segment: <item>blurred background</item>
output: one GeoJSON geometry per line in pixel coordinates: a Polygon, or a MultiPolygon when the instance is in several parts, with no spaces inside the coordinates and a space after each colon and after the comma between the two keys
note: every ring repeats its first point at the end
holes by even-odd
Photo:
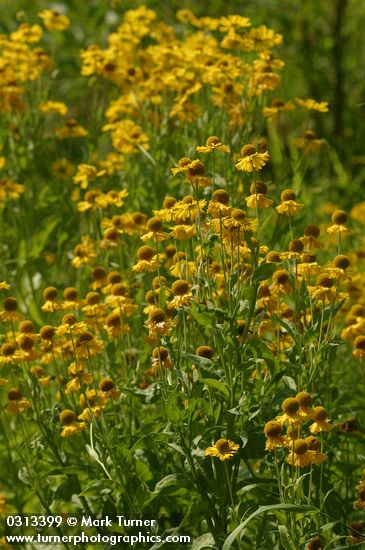
{"type": "MultiPolygon", "coordinates": [[[[80,61],[78,50],[92,43],[105,44],[108,33],[116,27],[124,11],[143,5],[156,10],[161,19],[171,24],[176,21],[175,12],[180,9],[189,8],[197,16],[215,16],[236,13],[250,17],[254,25],[265,24],[285,36],[282,45],[277,48],[277,55],[285,61],[286,69],[283,73],[283,82],[280,91],[284,99],[298,96],[314,98],[318,101],[329,101],[330,113],[324,117],[317,117],[317,134],[326,139],[336,152],[332,159],[338,181],[344,188],[350,185],[352,180],[356,179],[354,190],[358,193],[365,180],[365,155],[363,143],[365,132],[365,73],[364,69],[365,51],[365,1],[353,0],[145,0],[69,0],[62,2],[49,2],[42,0],[33,0],[30,10],[28,0],[0,0],[1,11],[0,32],[8,32],[14,29],[19,21],[40,22],[33,18],[37,11],[50,7],[65,11],[73,22],[73,38],[67,45],[64,60],[65,82],[71,75],[75,84],[75,97],[79,86],[86,86],[79,75],[80,61]],[[69,50],[72,46],[75,51],[71,64],[69,50]]],[[[58,51],[58,57],[62,67],[62,51],[58,51]]],[[[72,99],[73,90],[66,90],[72,99]]]]}

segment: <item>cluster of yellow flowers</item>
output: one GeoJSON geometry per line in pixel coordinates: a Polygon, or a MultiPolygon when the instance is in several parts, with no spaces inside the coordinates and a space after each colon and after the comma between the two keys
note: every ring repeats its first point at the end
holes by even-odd
{"type": "Polygon", "coordinates": [[[332,426],[328,420],[328,411],[322,406],[312,407],[312,399],[309,393],[304,391],[297,394],[295,398],[288,398],[283,401],[282,406],[283,414],[266,423],[264,430],[266,438],[266,450],[273,451],[279,447],[285,447],[290,451],[286,459],[287,463],[293,466],[305,467],[311,464],[320,464],[327,459],[327,455],[321,452],[322,442],[312,435],[303,438],[302,425],[309,421],[314,421],[309,427],[309,431],[313,434],[332,431],[332,426]],[[282,426],[287,424],[287,432],[285,436],[281,435],[282,426]]]}

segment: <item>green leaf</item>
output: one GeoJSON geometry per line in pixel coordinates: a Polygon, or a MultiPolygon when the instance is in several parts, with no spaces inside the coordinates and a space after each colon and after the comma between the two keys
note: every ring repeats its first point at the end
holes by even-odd
{"type": "Polygon", "coordinates": [[[183,354],[183,358],[188,360],[189,361],[190,361],[195,365],[199,367],[203,367],[207,368],[211,367],[213,363],[212,362],[211,360],[205,357],[203,357],[191,354],[183,354]]]}
{"type": "Polygon", "coordinates": [[[290,535],[288,529],[285,525],[278,525],[278,529],[280,538],[280,542],[284,549],[287,550],[292,550],[293,546],[293,545],[290,539],[290,535]]]}
{"type": "Polygon", "coordinates": [[[178,393],[176,389],[170,396],[166,404],[165,411],[167,417],[169,421],[175,423],[179,422],[181,416],[180,411],[178,405],[178,393]]]}
{"type": "Polygon", "coordinates": [[[154,494],[158,494],[165,488],[175,484],[183,479],[183,476],[176,474],[171,474],[166,476],[156,483],[154,491],[154,494]]]}
{"type": "Polygon", "coordinates": [[[274,263],[261,263],[257,268],[254,273],[253,276],[253,280],[257,283],[261,282],[270,278],[277,268],[276,264],[274,263]]]}
{"type": "Polygon", "coordinates": [[[51,234],[59,223],[59,217],[50,216],[45,220],[43,229],[34,235],[32,239],[31,244],[30,256],[33,258],[39,258],[45,247],[48,241],[51,234]]]}
{"type": "Polygon", "coordinates": [[[207,310],[203,311],[201,307],[200,310],[198,308],[194,303],[191,308],[191,314],[197,323],[205,327],[206,328],[212,328],[215,326],[214,319],[215,317],[214,312],[208,312],[207,310]]]}
{"type": "Polygon", "coordinates": [[[290,504],[276,504],[274,505],[261,506],[254,512],[233,531],[227,538],[222,546],[222,550],[230,550],[233,543],[243,530],[253,518],[263,513],[270,511],[285,510],[288,512],[302,512],[313,513],[318,512],[317,508],[311,506],[290,504]]]}
{"type": "Polygon", "coordinates": [[[229,397],[229,391],[227,387],[223,383],[218,380],[210,378],[199,378],[199,381],[208,386],[218,391],[228,399],[229,397]]]}
{"type": "Polygon", "coordinates": [[[74,494],[79,494],[81,487],[77,475],[69,475],[60,485],[55,492],[54,497],[55,500],[66,502],[70,502],[71,499],[74,494]]]}
{"type": "Polygon", "coordinates": [[[107,479],[101,479],[99,480],[95,480],[90,483],[83,491],[78,494],[78,496],[99,496],[103,490],[104,494],[107,492],[112,492],[113,486],[114,481],[107,479]]]}
{"type": "Polygon", "coordinates": [[[286,387],[288,387],[290,390],[297,391],[297,388],[296,383],[293,378],[290,377],[285,375],[285,376],[282,377],[282,380],[286,387]]]}
{"type": "Polygon", "coordinates": [[[192,550],[203,550],[209,548],[214,548],[215,546],[215,542],[213,537],[211,533],[207,533],[203,535],[194,540],[192,548],[192,550]]]}

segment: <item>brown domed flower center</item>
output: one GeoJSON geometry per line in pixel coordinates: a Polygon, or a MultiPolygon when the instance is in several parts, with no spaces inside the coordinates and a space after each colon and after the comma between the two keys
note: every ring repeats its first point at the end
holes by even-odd
{"type": "Polygon", "coordinates": [[[346,223],[348,218],[347,214],[345,211],[341,210],[337,210],[335,211],[334,211],[331,217],[333,223],[336,224],[342,225],[346,223]]]}
{"type": "Polygon", "coordinates": [[[99,388],[100,390],[105,392],[110,391],[114,388],[114,382],[109,378],[105,378],[101,380],[99,384],[99,388]]]}
{"type": "Polygon", "coordinates": [[[253,194],[267,194],[268,189],[266,184],[264,181],[260,180],[258,180],[250,185],[250,193],[253,194]]]}
{"type": "Polygon", "coordinates": [[[279,436],[281,432],[281,426],[278,422],[274,421],[270,421],[265,425],[264,430],[265,435],[269,438],[274,438],[279,436]]]}
{"type": "Polygon", "coordinates": [[[286,271],[282,270],[277,270],[273,275],[273,280],[278,284],[282,284],[282,285],[287,283],[289,279],[289,275],[286,271]]]}
{"type": "Polygon", "coordinates": [[[296,195],[294,191],[290,189],[285,189],[281,194],[281,201],[286,202],[284,201],[294,200],[296,199],[296,195]]]}
{"type": "Polygon", "coordinates": [[[213,194],[213,201],[217,202],[221,204],[227,205],[229,202],[229,194],[223,189],[217,189],[213,194]]]}
{"type": "Polygon", "coordinates": [[[3,307],[4,305],[4,310],[8,312],[13,312],[17,310],[18,303],[15,297],[10,296],[5,299],[4,302],[3,307]]]}
{"type": "Polygon", "coordinates": [[[242,157],[246,157],[254,155],[257,152],[255,147],[251,144],[247,144],[241,148],[241,155],[242,157]]]}
{"type": "Polygon", "coordinates": [[[60,414],[60,421],[62,425],[66,426],[70,425],[74,422],[76,421],[76,415],[73,410],[68,409],[64,409],[60,414]]]}
{"type": "Polygon", "coordinates": [[[155,254],[155,252],[153,248],[146,246],[141,246],[137,251],[137,256],[139,260],[143,260],[148,261],[152,259],[155,254]]]}
{"type": "Polygon", "coordinates": [[[229,453],[230,451],[230,446],[228,441],[224,439],[219,439],[216,443],[215,445],[220,453],[223,455],[229,453]]]}
{"type": "Polygon", "coordinates": [[[336,268],[339,268],[344,270],[348,268],[350,264],[350,261],[348,257],[344,255],[339,255],[335,257],[333,263],[336,268]]]}
{"type": "Polygon", "coordinates": [[[175,296],[181,296],[185,295],[188,291],[189,287],[187,282],[183,280],[178,280],[174,282],[172,286],[172,290],[175,296]]]}
{"type": "Polygon", "coordinates": [[[308,224],[305,229],[304,231],[304,235],[307,236],[318,237],[320,233],[320,229],[317,225],[313,224],[308,224]]]}
{"type": "Polygon", "coordinates": [[[8,393],[8,397],[9,401],[16,401],[22,399],[23,396],[21,391],[17,388],[11,388],[8,393]]]}
{"type": "Polygon", "coordinates": [[[160,323],[164,321],[165,319],[165,315],[164,313],[161,309],[157,308],[150,312],[149,317],[150,322],[156,323],[160,323]]]}
{"type": "Polygon", "coordinates": [[[211,359],[213,355],[213,349],[209,346],[205,346],[204,344],[203,346],[199,346],[196,351],[196,355],[207,358],[207,359],[211,359]]]}
{"type": "Polygon", "coordinates": [[[150,218],[147,223],[147,227],[149,231],[156,232],[161,231],[163,225],[161,219],[157,217],[152,217],[154,218],[150,218]]]}
{"type": "Polygon", "coordinates": [[[294,443],[294,453],[298,455],[303,455],[308,451],[308,447],[307,442],[303,439],[297,439],[294,443]]]}
{"type": "Polygon", "coordinates": [[[294,398],[288,398],[283,401],[282,405],[282,409],[286,414],[290,415],[294,415],[298,411],[299,407],[299,402],[294,398]]]}
{"type": "Polygon", "coordinates": [[[312,403],[312,399],[310,394],[306,392],[301,392],[296,395],[296,399],[301,407],[307,408],[311,407],[312,403]]]}
{"type": "Polygon", "coordinates": [[[324,421],[326,420],[328,416],[328,412],[325,408],[321,406],[318,406],[313,409],[313,419],[316,421],[324,421]]]}

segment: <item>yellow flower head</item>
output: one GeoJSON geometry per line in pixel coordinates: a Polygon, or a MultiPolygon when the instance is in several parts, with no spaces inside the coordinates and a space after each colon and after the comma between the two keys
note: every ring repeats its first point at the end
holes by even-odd
{"type": "Polygon", "coordinates": [[[213,135],[207,138],[205,146],[197,146],[196,151],[202,153],[208,153],[216,151],[220,151],[224,153],[228,153],[231,151],[230,150],[229,146],[225,145],[221,142],[220,141],[218,137],[213,135]]]}
{"type": "Polygon", "coordinates": [[[61,434],[62,437],[67,437],[72,436],[82,431],[86,426],[85,422],[78,422],[75,412],[69,409],[64,409],[60,414],[60,421],[63,427],[61,434]]]}
{"type": "Polygon", "coordinates": [[[351,229],[349,229],[346,225],[348,218],[347,213],[342,210],[335,210],[332,215],[331,219],[333,223],[331,226],[327,228],[327,232],[331,234],[338,234],[351,233],[351,229]]]}
{"type": "Polygon", "coordinates": [[[301,107],[307,110],[312,111],[320,112],[325,113],[323,112],[328,112],[328,102],[318,102],[313,99],[305,99],[305,100],[298,98],[295,99],[296,103],[301,107]]]}
{"type": "Polygon", "coordinates": [[[16,413],[21,413],[27,410],[33,406],[28,400],[24,398],[21,391],[17,388],[11,388],[8,393],[8,397],[9,401],[7,409],[9,412],[16,413]]]}
{"type": "Polygon", "coordinates": [[[286,423],[290,424],[303,422],[304,418],[299,413],[299,408],[300,406],[298,400],[295,398],[288,398],[283,401],[282,405],[282,409],[284,414],[276,417],[276,421],[281,425],[286,423]]]}
{"type": "Polygon", "coordinates": [[[221,438],[214,443],[214,445],[205,449],[205,456],[211,456],[219,458],[222,461],[231,459],[238,451],[240,446],[232,441],[227,439],[221,438]]]}
{"type": "Polygon", "coordinates": [[[276,421],[270,421],[265,424],[264,431],[265,435],[267,439],[265,449],[269,451],[273,451],[276,447],[280,447],[284,445],[284,438],[281,434],[281,429],[282,427],[280,423],[276,421]]]}
{"type": "Polygon", "coordinates": [[[70,24],[70,20],[64,15],[63,15],[56,10],[52,9],[47,9],[38,13],[38,15],[43,21],[45,27],[49,30],[53,30],[62,31],[68,28],[70,24]]]}
{"type": "Polygon", "coordinates": [[[270,158],[268,151],[262,153],[258,153],[253,145],[248,144],[241,148],[241,157],[235,166],[237,170],[248,172],[258,171],[262,169],[266,164],[270,158]]]}
{"type": "Polygon", "coordinates": [[[301,467],[305,467],[313,463],[314,452],[309,450],[307,441],[303,439],[297,439],[293,442],[292,449],[287,458],[287,463],[293,466],[301,467]]]}
{"type": "Polygon", "coordinates": [[[54,101],[47,101],[39,104],[38,107],[39,111],[45,113],[53,113],[58,114],[62,116],[66,116],[68,109],[66,104],[62,102],[54,101]]]}
{"type": "Polygon", "coordinates": [[[296,200],[296,195],[294,191],[290,189],[285,189],[281,194],[281,204],[276,207],[277,212],[280,214],[284,214],[288,216],[292,216],[301,209],[303,208],[304,204],[299,204],[296,200]]]}
{"type": "Polygon", "coordinates": [[[312,433],[318,433],[324,431],[328,432],[332,430],[332,425],[328,421],[328,413],[325,408],[321,406],[317,406],[312,410],[311,418],[315,421],[309,428],[312,433]]]}

